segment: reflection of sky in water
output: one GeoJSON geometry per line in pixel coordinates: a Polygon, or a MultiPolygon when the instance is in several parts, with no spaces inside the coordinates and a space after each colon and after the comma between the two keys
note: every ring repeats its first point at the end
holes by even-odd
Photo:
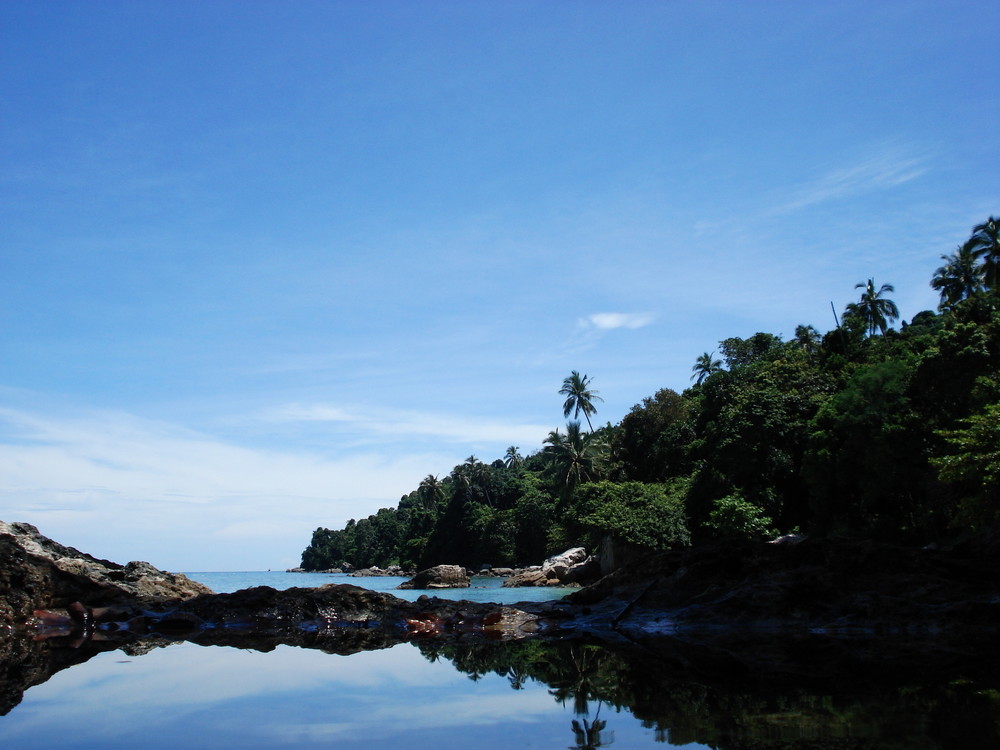
{"type": "MultiPolygon", "coordinates": [[[[559,706],[542,685],[529,682],[523,690],[513,691],[506,679],[490,674],[474,682],[444,661],[428,663],[415,647],[405,646],[344,657],[288,647],[265,653],[183,643],[135,658],[113,651],[55,675],[49,682],[28,690],[22,704],[0,719],[0,746],[7,748],[57,749],[106,747],[184,749],[234,746],[244,748],[304,747],[329,744],[338,748],[432,748],[465,747],[490,748],[565,748],[573,744],[571,705],[559,706]]],[[[600,714],[614,733],[614,747],[654,746],[654,734],[629,715],[604,706],[600,714]]]]}

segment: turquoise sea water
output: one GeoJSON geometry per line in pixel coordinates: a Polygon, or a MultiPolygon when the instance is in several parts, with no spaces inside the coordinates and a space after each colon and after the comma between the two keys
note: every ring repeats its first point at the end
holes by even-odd
{"type": "Polygon", "coordinates": [[[295,587],[313,587],[333,583],[344,583],[391,594],[405,600],[413,601],[421,595],[429,593],[441,598],[458,599],[481,602],[513,603],[520,601],[544,601],[560,598],[574,589],[566,588],[502,588],[503,579],[494,577],[473,577],[470,588],[460,589],[440,589],[432,592],[417,590],[397,590],[397,586],[409,579],[405,577],[354,577],[344,574],[306,573],[290,573],[282,571],[260,571],[256,572],[191,572],[186,574],[189,578],[204,584],[217,593],[226,593],[254,586],[266,585],[279,590],[295,587]]]}

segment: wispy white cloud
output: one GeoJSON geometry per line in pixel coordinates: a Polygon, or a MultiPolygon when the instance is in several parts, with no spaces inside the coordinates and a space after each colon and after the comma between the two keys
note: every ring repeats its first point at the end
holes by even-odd
{"type": "Polygon", "coordinates": [[[636,329],[650,325],[656,317],[650,313],[629,313],[607,312],[591,314],[585,318],[580,319],[579,324],[581,328],[595,328],[602,331],[621,328],[636,329]]]}
{"type": "Polygon", "coordinates": [[[376,408],[368,409],[350,409],[327,403],[292,403],[267,411],[262,415],[265,420],[277,422],[320,422],[339,423],[361,435],[374,435],[382,437],[431,437],[451,442],[474,444],[479,443],[534,444],[539,442],[552,426],[483,418],[467,417],[425,412],[376,408]]]}
{"type": "Polygon", "coordinates": [[[776,208],[772,213],[785,214],[814,205],[877,190],[893,188],[917,179],[927,171],[924,158],[906,154],[900,148],[893,147],[881,152],[867,156],[855,162],[828,172],[793,190],[791,198],[776,208]]]}
{"type": "Polygon", "coordinates": [[[339,525],[351,517],[362,517],[394,503],[433,467],[446,463],[447,456],[425,448],[391,454],[374,449],[329,455],[241,446],[219,438],[121,413],[101,412],[55,417],[0,407],[0,519],[35,523],[48,535],[102,557],[119,560],[144,559],[172,569],[224,569],[293,563],[317,525],[339,525]]]}

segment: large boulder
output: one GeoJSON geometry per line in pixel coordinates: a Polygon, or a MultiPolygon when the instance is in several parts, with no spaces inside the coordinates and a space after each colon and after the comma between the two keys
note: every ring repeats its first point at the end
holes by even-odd
{"type": "Polygon", "coordinates": [[[550,585],[550,582],[557,582],[557,579],[549,579],[542,570],[540,566],[533,566],[533,567],[517,571],[503,582],[502,586],[506,588],[521,587],[533,587],[550,585]]]}
{"type": "Polygon", "coordinates": [[[93,557],[73,548],[62,545],[44,536],[32,525],[25,523],[9,523],[0,521],[0,622],[20,620],[29,615],[33,608],[60,607],[72,602],[100,605],[126,600],[147,603],[189,599],[195,596],[212,593],[211,589],[184,576],[162,571],[145,562],[133,562],[123,565],[93,557]]]}
{"type": "Polygon", "coordinates": [[[583,581],[596,580],[596,575],[584,548],[576,547],[549,558],[540,566],[534,566],[517,572],[504,581],[503,587],[565,586],[583,581]]]}
{"type": "Polygon", "coordinates": [[[562,577],[562,582],[566,584],[573,584],[588,585],[597,581],[602,576],[601,562],[597,556],[592,555],[570,567],[562,577]]]}
{"type": "Polygon", "coordinates": [[[569,569],[576,565],[585,561],[587,557],[586,550],[582,547],[576,547],[549,558],[542,565],[542,570],[547,577],[561,579],[565,576],[569,569]]]}
{"type": "Polygon", "coordinates": [[[397,589],[430,589],[453,588],[469,588],[470,580],[465,568],[457,565],[439,565],[419,572],[411,579],[399,585],[397,589]]]}

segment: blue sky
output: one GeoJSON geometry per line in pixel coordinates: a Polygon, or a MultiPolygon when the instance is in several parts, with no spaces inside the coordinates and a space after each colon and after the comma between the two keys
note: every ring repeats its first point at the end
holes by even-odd
{"type": "Polygon", "coordinates": [[[928,283],[936,267],[986,216],[1000,214],[1000,69],[989,44],[1000,17],[996,2],[275,2],[8,2],[0,7],[0,519],[33,522],[49,535],[104,558],[143,559],[173,570],[261,569],[294,566],[312,531],[392,505],[429,473],[443,475],[471,454],[492,461],[512,443],[531,453],[562,419],[558,387],[573,368],[589,375],[605,400],[597,417],[614,422],[657,388],[687,388],[694,359],[724,338],[764,331],[788,336],[803,322],[828,331],[861,280],[892,283],[903,319],[937,305],[928,283]]]}

